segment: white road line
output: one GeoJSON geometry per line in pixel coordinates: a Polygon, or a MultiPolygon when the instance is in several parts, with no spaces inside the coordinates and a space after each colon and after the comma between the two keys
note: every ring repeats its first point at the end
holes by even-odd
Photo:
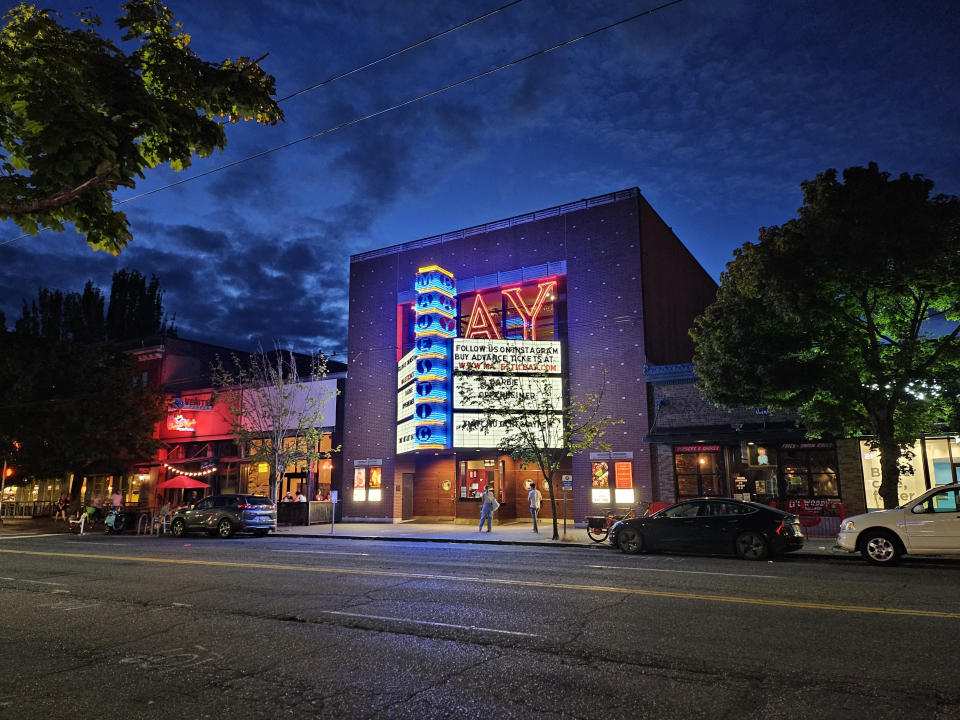
{"type": "Polygon", "coordinates": [[[541,637],[535,634],[474,626],[469,626],[437,622],[424,621],[411,619],[361,614],[336,611],[323,611],[325,614],[396,622],[459,629],[528,637],[541,637]]]}
{"type": "Polygon", "coordinates": [[[64,584],[62,583],[46,581],[41,581],[25,579],[21,579],[8,577],[0,577],[0,580],[9,581],[14,581],[30,583],[61,586],[64,584]]]}
{"type": "Polygon", "coordinates": [[[0,536],[0,540],[27,539],[33,538],[50,537],[62,536],[64,533],[50,533],[46,534],[36,534],[18,535],[0,536]]]}
{"type": "Polygon", "coordinates": [[[370,553],[356,553],[337,551],[317,551],[295,550],[288,550],[278,549],[273,552],[288,553],[313,554],[345,555],[352,556],[368,556],[370,553]]]}
{"type": "Polygon", "coordinates": [[[585,567],[601,569],[626,570],[646,572],[661,572],[691,574],[704,575],[715,575],[735,577],[743,577],[769,579],[783,579],[779,576],[749,574],[729,573],[698,571],[693,571],[653,568],[620,566],[586,565],[585,567]]]}

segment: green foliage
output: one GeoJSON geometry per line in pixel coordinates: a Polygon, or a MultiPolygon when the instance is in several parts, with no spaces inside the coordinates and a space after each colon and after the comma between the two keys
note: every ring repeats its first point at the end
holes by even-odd
{"type": "Polygon", "coordinates": [[[40,289],[37,299],[28,304],[24,302],[22,314],[15,326],[18,334],[40,336],[55,340],[72,340],[82,343],[118,342],[164,334],[176,335],[175,328],[167,321],[162,302],[163,294],[159,287],[159,280],[152,275],[148,285],[145,277],[137,271],[119,270],[113,276],[108,311],[104,314],[105,300],[100,290],[88,280],[82,293],[64,293],[59,290],[40,289]]]}
{"type": "Polygon", "coordinates": [[[538,467],[549,489],[553,522],[553,539],[559,539],[554,478],[568,457],[588,449],[608,451],[610,446],[602,440],[608,428],[623,422],[601,414],[602,392],[588,394],[580,398],[572,397],[564,404],[552,389],[552,384],[560,380],[557,376],[540,373],[522,374],[510,372],[499,375],[473,372],[474,383],[464,385],[462,405],[481,408],[481,418],[463,423],[463,429],[485,433],[495,431],[502,436],[497,449],[522,465],[538,467]]]}
{"type": "Polygon", "coordinates": [[[153,437],[154,427],[165,415],[165,396],[152,385],[135,383],[136,367],[131,357],[104,346],[95,346],[58,338],[17,333],[2,333],[0,337],[0,447],[10,447],[15,440],[19,445],[16,459],[19,479],[47,478],[73,472],[80,475],[89,470],[110,473],[124,473],[135,463],[150,458],[159,444],[153,437]]]}
{"type": "Polygon", "coordinates": [[[319,449],[324,406],[331,395],[321,381],[327,373],[327,359],[319,354],[304,356],[277,348],[271,352],[260,351],[243,358],[233,355],[228,369],[219,357],[211,369],[216,398],[227,403],[232,434],[240,448],[253,463],[266,463],[271,467],[270,497],[277,500],[277,491],[290,467],[298,463],[312,463],[339,450],[323,451],[319,449]]]}
{"type": "Polygon", "coordinates": [[[723,276],[716,301],[697,321],[692,332],[700,388],[712,402],[728,406],[749,404],[795,411],[811,436],[873,434],[882,457],[883,478],[880,492],[888,504],[895,501],[902,447],[955,417],[960,357],[960,199],[930,195],[934,184],[923,177],[904,174],[894,180],[872,165],[845,169],[842,183],[831,169],[802,184],[804,203],[797,217],[780,226],[761,229],[758,243],[747,243],[736,251],[723,276]]]}
{"type": "Polygon", "coordinates": [[[93,248],[117,254],[132,240],[126,215],[113,208],[112,192],[119,187],[133,187],[145,170],[165,163],[179,171],[189,166],[193,156],[205,157],[226,146],[224,124],[247,120],[273,125],[284,117],[275,100],[274,78],[266,74],[256,60],[245,57],[213,63],[202,60],[189,48],[190,36],[182,32],[170,10],[155,0],[131,0],[122,5],[123,14],[116,22],[123,32],[122,41],[134,47],[128,52],[98,33],[100,18],[80,13],[81,30],[61,25],[59,14],[21,3],[7,12],[0,41],[0,219],[13,219],[25,233],[36,234],[42,227],[60,231],[70,222],[93,248]]]}

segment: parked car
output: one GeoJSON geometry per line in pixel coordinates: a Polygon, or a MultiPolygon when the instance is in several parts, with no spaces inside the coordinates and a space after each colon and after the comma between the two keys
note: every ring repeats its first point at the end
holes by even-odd
{"type": "Polygon", "coordinates": [[[227,539],[237,532],[251,532],[257,536],[265,536],[269,531],[277,529],[277,511],[275,503],[268,497],[254,495],[227,494],[210,496],[201,500],[191,507],[175,511],[171,521],[171,532],[176,538],[190,532],[205,532],[227,539]]]}
{"type": "Polygon", "coordinates": [[[732,554],[744,559],[757,560],[801,549],[804,541],[803,531],[798,517],[769,506],[725,498],[707,498],[684,501],[667,507],[649,516],[620,521],[611,528],[609,543],[629,555],[645,551],[684,552],[710,554],[732,554]]]}
{"type": "Polygon", "coordinates": [[[842,522],[836,545],[849,552],[859,552],[871,563],[882,565],[893,565],[905,554],[960,556],[960,482],[936,486],[897,508],[848,517],[842,522]]]}

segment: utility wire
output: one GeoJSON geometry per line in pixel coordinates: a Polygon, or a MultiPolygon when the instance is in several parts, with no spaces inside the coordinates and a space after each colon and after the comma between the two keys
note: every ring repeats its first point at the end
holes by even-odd
{"type": "MultiPolygon", "coordinates": [[[[315,84],[278,99],[276,103],[280,103],[337,81],[422,46],[451,33],[497,14],[524,1],[522,0],[513,0],[506,4],[437,33],[405,47],[341,73],[315,84]]],[[[28,237],[30,233],[25,233],[19,236],[0,242],[0,247],[28,237]]],[[[115,206],[123,203],[114,203],[115,206]]],[[[44,227],[41,231],[49,229],[44,227]]]]}
{"type": "Polygon", "coordinates": [[[424,45],[434,40],[487,18],[523,1],[524,0],[514,0],[507,4],[440,32],[410,45],[352,69],[278,99],[278,103],[285,101],[316,89],[376,65],[387,60],[398,56],[408,51],[424,45]]]}
{"type": "Polygon", "coordinates": [[[496,73],[537,57],[542,56],[600,33],[680,3],[684,0],[671,0],[671,1],[614,22],[490,69],[381,109],[283,144],[274,147],[160,187],[136,195],[114,204],[119,206],[227,169],[310,140],[353,126],[367,120],[407,106],[496,73]]]}

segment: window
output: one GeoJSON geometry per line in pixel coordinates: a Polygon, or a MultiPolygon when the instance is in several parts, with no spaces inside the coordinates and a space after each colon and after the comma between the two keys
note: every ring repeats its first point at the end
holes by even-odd
{"type": "Polygon", "coordinates": [[[958,492],[955,490],[944,490],[933,495],[924,501],[923,505],[926,512],[941,513],[955,513],[958,509],[958,492]]]}
{"type": "Polygon", "coordinates": [[[591,498],[593,503],[609,504],[611,499],[610,493],[609,476],[609,466],[608,462],[603,461],[601,462],[593,462],[591,468],[591,474],[592,478],[591,487],[591,498]]]}
{"type": "Polygon", "coordinates": [[[832,443],[794,443],[781,445],[780,461],[786,486],[786,497],[791,498],[839,498],[839,487],[836,468],[836,453],[832,443]]]}
{"type": "Polygon", "coordinates": [[[212,498],[207,498],[197,503],[194,507],[195,510],[209,510],[214,506],[212,498]]]}
{"type": "Polygon", "coordinates": [[[663,511],[663,516],[671,518],[689,518],[697,516],[704,503],[682,503],[663,511]]]}
{"type": "Polygon", "coordinates": [[[678,497],[694,497],[724,494],[723,467],[723,455],[718,446],[714,446],[692,449],[696,446],[687,446],[688,448],[675,448],[675,469],[678,497]]]}

